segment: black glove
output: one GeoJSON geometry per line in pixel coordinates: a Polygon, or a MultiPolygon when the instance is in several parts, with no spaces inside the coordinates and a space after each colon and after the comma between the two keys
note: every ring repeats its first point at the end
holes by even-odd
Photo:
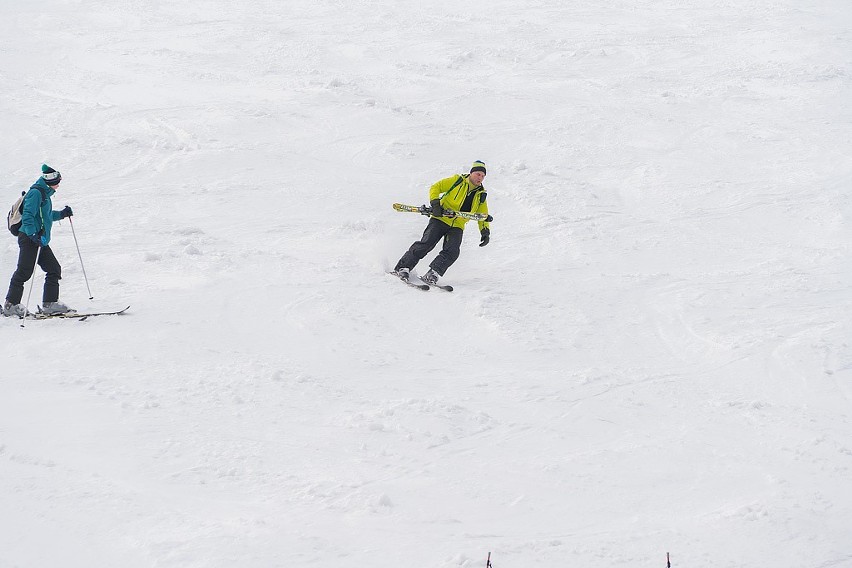
{"type": "Polygon", "coordinates": [[[489,228],[485,228],[481,230],[481,241],[479,246],[481,247],[485,246],[489,243],[490,239],[490,230],[489,228]]]}
{"type": "Polygon", "coordinates": [[[71,207],[66,205],[60,212],[60,219],[65,219],[63,218],[71,217],[73,214],[71,207]]]}
{"type": "Polygon", "coordinates": [[[431,215],[434,217],[440,217],[444,216],[444,210],[440,202],[440,199],[434,199],[430,201],[431,207],[431,215]]]}
{"type": "Polygon", "coordinates": [[[39,231],[38,233],[31,235],[26,235],[33,243],[40,247],[47,246],[46,240],[43,235],[43,231],[39,231]]]}

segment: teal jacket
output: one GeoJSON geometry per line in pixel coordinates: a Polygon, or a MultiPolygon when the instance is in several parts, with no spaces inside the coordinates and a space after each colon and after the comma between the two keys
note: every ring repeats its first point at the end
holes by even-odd
{"type": "Polygon", "coordinates": [[[45,246],[49,244],[51,232],[52,222],[61,219],[61,212],[52,210],[52,202],[51,198],[56,192],[40,177],[30,188],[24,199],[20,232],[30,236],[41,233],[45,238],[43,242],[45,246]]]}

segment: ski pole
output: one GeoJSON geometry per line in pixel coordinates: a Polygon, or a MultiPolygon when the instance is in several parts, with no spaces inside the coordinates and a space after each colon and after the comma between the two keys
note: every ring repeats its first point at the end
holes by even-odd
{"type": "Polygon", "coordinates": [[[89,284],[86,273],[83,263],[78,243],[74,229],[72,218],[68,216],[69,223],[71,224],[72,234],[74,238],[76,247],[80,261],[81,267],[84,277],[89,295],[89,300],[94,299],[90,289],[89,284]]]}
{"type": "Polygon", "coordinates": [[[42,248],[39,244],[36,256],[30,281],[29,291],[27,295],[27,300],[25,306],[25,311],[23,316],[21,316],[21,327],[25,327],[25,324],[24,324],[27,314],[29,314],[29,304],[33,287],[34,282],[36,278],[36,269],[40,255],[41,249],[42,248]]]}

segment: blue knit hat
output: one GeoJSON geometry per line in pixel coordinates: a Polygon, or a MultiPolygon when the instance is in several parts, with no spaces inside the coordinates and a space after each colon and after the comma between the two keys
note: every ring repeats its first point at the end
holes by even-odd
{"type": "Polygon", "coordinates": [[[481,173],[486,174],[486,170],[485,163],[481,161],[477,160],[473,164],[470,170],[470,174],[471,173],[478,171],[483,172],[481,173]]]}
{"type": "Polygon", "coordinates": [[[61,174],[49,166],[44,163],[41,168],[42,170],[42,177],[49,186],[57,185],[61,180],[61,174]]]}

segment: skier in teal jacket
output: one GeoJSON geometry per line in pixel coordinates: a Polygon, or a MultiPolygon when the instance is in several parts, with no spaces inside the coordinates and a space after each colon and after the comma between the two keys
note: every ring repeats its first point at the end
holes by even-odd
{"type": "Polygon", "coordinates": [[[16,270],[12,276],[2,311],[3,315],[24,317],[27,312],[27,307],[21,304],[25,284],[32,276],[37,263],[45,273],[45,280],[42,299],[42,312],[50,314],[57,314],[72,311],[68,306],[59,301],[59,281],[61,277],[61,266],[50,247],[51,231],[53,222],[74,215],[69,205],[60,211],[52,210],[52,198],[62,178],[60,173],[47,165],[42,165],[42,175],[30,188],[24,198],[20,229],[18,235],[19,255],[16,270]]]}

